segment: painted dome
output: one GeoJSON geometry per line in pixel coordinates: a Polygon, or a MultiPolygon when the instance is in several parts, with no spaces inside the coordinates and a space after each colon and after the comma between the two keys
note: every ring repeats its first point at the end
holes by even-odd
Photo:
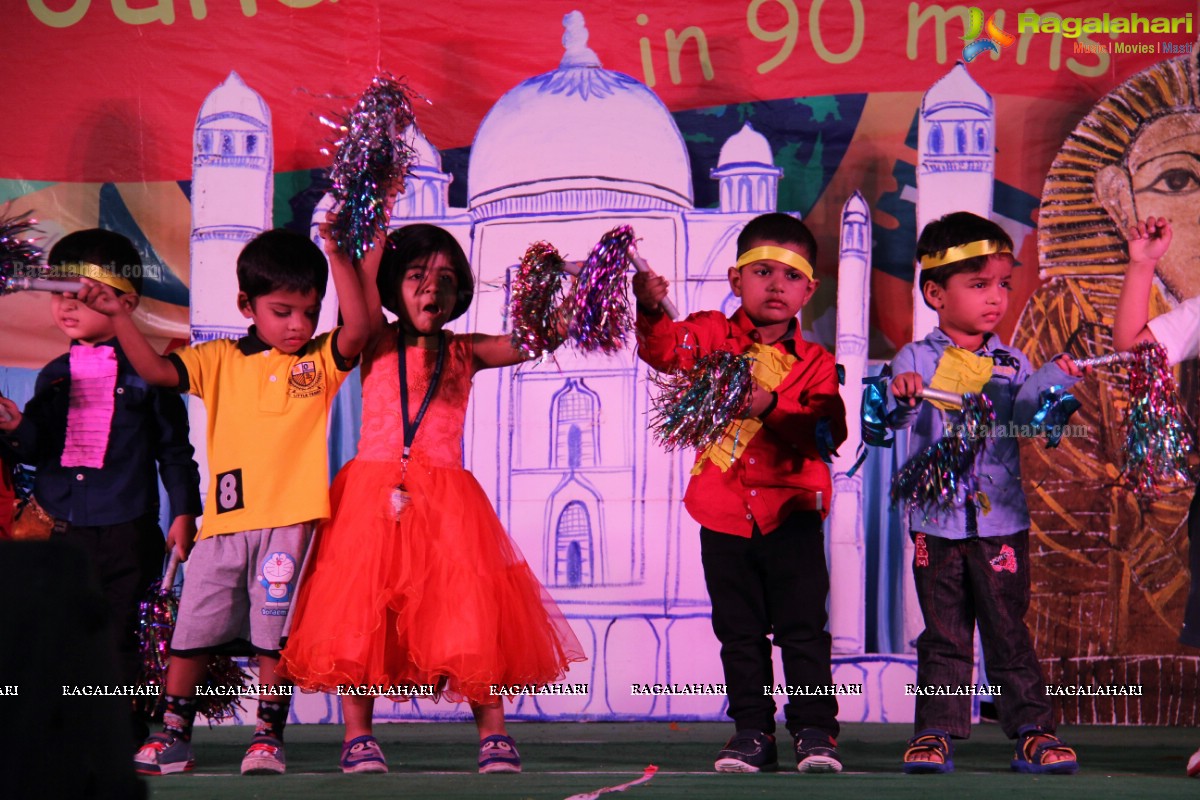
{"type": "Polygon", "coordinates": [[[528,79],[502,96],[482,122],[471,150],[468,177],[469,208],[477,219],[513,213],[533,213],[565,207],[560,194],[571,193],[569,208],[580,211],[599,209],[675,209],[692,207],[690,163],[681,134],[667,108],[647,86],[628,75],[603,69],[595,53],[587,45],[587,32],[579,11],[564,16],[564,56],[557,70],[528,79]]]}
{"type": "Polygon", "coordinates": [[[750,123],[746,122],[740,130],[726,141],[721,148],[718,160],[718,167],[730,166],[740,164],[760,164],[773,165],[773,157],[770,146],[765,136],[755,131],[750,123]]]}
{"type": "Polygon", "coordinates": [[[231,71],[225,81],[209,94],[199,112],[197,120],[197,127],[202,127],[215,120],[222,120],[222,127],[230,128],[262,129],[270,120],[270,112],[264,101],[254,90],[250,89],[235,71],[231,71]]]}

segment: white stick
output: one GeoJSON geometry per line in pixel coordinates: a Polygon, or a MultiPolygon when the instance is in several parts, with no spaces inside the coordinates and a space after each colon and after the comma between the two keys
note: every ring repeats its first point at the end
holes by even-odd
{"type": "Polygon", "coordinates": [[[23,277],[14,277],[4,283],[5,291],[45,291],[50,292],[73,293],[81,291],[84,285],[81,281],[23,277]]]}
{"type": "Polygon", "coordinates": [[[165,592],[173,588],[175,583],[175,577],[179,561],[178,551],[172,546],[170,557],[164,574],[160,588],[161,591],[165,592]]]}
{"type": "MultiPolygon", "coordinates": [[[[628,252],[631,261],[638,272],[647,273],[651,271],[649,265],[640,255],[634,245],[630,245],[628,252]]],[[[660,307],[669,319],[674,320],[678,318],[678,312],[672,301],[668,297],[664,297],[660,302],[660,307]]]]}
{"type": "Polygon", "coordinates": [[[934,400],[946,403],[961,408],[963,404],[963,395],[952,392],[925,387],[921,390],[920,395],[924,400],[934,400]]]}
{"type": "Polygon", "coordinates": [[[1131,361],[1135,358],[1135,354],[1128,352],[1116,352],[1105,355],[1074,360],[1074,364],[1080,368],[1105,366],[1116,363],[1120,363],[1131,361]]]}

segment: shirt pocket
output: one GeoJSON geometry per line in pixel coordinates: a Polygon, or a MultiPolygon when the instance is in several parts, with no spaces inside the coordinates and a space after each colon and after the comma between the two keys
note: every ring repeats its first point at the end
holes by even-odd
{"type": "Polygon", "coordinates": [[[288,402],[288,364],[277,366],[273,371],[265,367],[260,374],[259,400],[258,407],[260,412],[268,414],[281,414],[285,412],[288,402]]]}

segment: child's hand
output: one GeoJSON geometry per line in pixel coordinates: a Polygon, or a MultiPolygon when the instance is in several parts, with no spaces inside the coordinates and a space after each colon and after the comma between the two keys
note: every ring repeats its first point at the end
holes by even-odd
{"type": "Polygon", "coordinates": [[[166,539],[166,548],[168,552],[173,550],[177,553],[179,562],[185,562],[193,545],[197,531],[195,517],[187,515],[181,515],[174,519],[168,531],[166,539]]]}
{"type": "Polygon", "coordinates": [[[664,278],[651,270],[644,272],[639,271],[634,273],[632,280],[632,286],[633,292],[639,306],[648,311],[660,310],[660,302],[668,296],[669,282],[664,278]]]}
{"type": "Polygon", "coordinates": [[[10,432],[16,429],[21,421],[22,415],[16,403],[7,398],[0,396],[0,431],[10,432]]]}
{"type": "Polygon", "coordinates": [[[1091,375],[1093,371],[1093,367],[1080,368],[1070,356],[1064,354],[1055,359],[1054,363],[1062,369],[1069,377],[1080,378],[1091,375]]]}
{"type": "Polygon", "coordinates": [[[752,389],[750,406],[742,417],[747,418],[756,418],[761,416],[772,404],[775,398],[774,393],[766,390],[755,383],[752,389]]]}
{"type": "Polygon", "coordinates": [[[1130,262],[1129,269],[1147,269],[1152,270],[1169,247],[1172,237],[1172,229],[1170,223],[1164,218],[1151,217],[1130,227],[1126,234],[1130,262]]]}
{"type": "MultiPolygon", "coordinates": [[[[127,312],[127,306],[123,304],[113,288],[109,286],[87,278],[80,278],[84,285],[82,289],[74,295],[76,299],[94,311],[107,316],[116,316],[127,312]]],[[[67,293],[63,296],[71,297],[71,293],[67,293]]]]}
{"type": "Polygon", "coordinates": [[[920,399],[920,395],[924,387],[922,375],[917,372],[907,372],[895,376],[891,383],[891,391],[898,401],[905,403],[911,407],[917,405],[920,399]]]}
{"type": "Polygon", "coordinates": [[[323,250],[332,263],[336,258],[351,264],[349,254],[337,245],[332,229],[338,217],[336,211],[332,209],[326,213],[324,221],[318,224],[318,235],[322,240],[323,250]]]}

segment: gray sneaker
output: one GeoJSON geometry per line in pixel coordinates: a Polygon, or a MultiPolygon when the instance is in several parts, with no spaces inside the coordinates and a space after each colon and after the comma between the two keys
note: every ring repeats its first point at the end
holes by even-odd
{"type": "Polygon", "coordinates": [[[255,736],[243,759],[240,772],[244,775],[271,775],[284,773],[286,769],[286,757],[283,743],[279,740],[268,736],[255,736]]]}
{"type": "Polygon", "coordinates": [[[134,756],[134,764],[136,772],[141,775],[161,775],[189,771],[194,768],[194,759],[190,742],[166,733],[160,733],[149,736],[134,756]]]}

